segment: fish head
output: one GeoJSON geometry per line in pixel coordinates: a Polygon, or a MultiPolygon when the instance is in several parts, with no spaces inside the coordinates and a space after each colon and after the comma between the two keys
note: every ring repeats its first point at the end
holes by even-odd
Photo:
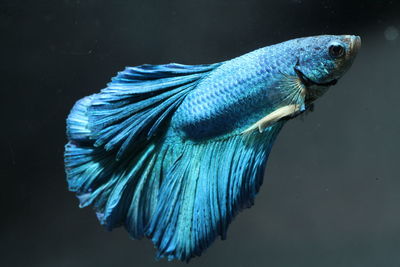
{"type": "Polygon", "coordinates": [[[295,63],[294,70],[296,74],[307,89],[308,100],[313,101],[324,93],[328,88],[336,83],[351,66],[361,46],[361,40],[359,36],[349,35],[325,35],[319,36],[296,39],[295,63]]]}

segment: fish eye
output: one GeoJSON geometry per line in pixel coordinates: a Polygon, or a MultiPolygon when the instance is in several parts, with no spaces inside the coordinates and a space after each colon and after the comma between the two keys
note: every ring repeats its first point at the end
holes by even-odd
{"type": "Polygon", "coordinates": [[[345,50],[344,46],[338,43],[334,43],[329,46],[329,52],[330,56],[334,58],[338,58],[344,55],[345,50]]]}

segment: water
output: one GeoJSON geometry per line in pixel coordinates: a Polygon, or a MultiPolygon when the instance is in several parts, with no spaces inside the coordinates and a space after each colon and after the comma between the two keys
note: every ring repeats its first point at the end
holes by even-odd
{"type": "Polygon", "coordinates": [[[190,266],[364,266],[400,266],[400,182],[398,171],[400,92],[399,83],[400,37],[400,4],[396,1],[274,1],[170,1],[3,1],[0,5],[0,18],[2,62],[2,152],[1,156],[2,202],[0,266],[185,266],[180,262],[155,261],[153,245],[147,241],[131,241],[123,229],[108,233],[99,225],[91,209],[80,210],[72,193],[67,192],[63,168],[63,154],[65,118],[75,101],[102,88],[116,72],[128,65],[173,62],[192,64],[219,62],[263,46],[298,37],[320,34],[353,34],[362,36],[362,48],[351,70],[316,105],[315,111],[304,118],[290,121],[282,131],[272,151],[264,184],[253,208],[240,214],[230,227],[227,241],[216,241],[202,257],[192,260],[190,266]]]}

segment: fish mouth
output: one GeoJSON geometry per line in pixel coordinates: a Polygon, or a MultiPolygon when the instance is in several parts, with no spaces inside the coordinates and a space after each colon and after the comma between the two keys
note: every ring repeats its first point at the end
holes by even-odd
{"type": "Polygon", "coordinates": [[[294,67],[294,70],[296,74],[305,87],[314,86],[312,85],[320,86],[324,86],[326,87],[331,86],[336,84],[338,80],[336,79],[334,79],[328,82],[322,83],[316,82],[309,78],[301,72],[298,68],[294,67]]]}
{"type": "Polygon", "coordinates": [[[359,36],[351,35],[344,35],[344,39],[343,37],[344,42],[348,43],[350,47],[349,52],[350,55],[354,57],[357,53],[359,50],[361,46],[361,39],[359,36]]]}

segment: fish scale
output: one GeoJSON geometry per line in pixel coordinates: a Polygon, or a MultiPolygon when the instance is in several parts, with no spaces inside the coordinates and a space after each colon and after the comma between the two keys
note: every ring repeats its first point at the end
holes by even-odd
{"type": "MultiPolygon", "coordinates": [[[[226,63],[220,67],[220,69],[199,83],[198,89],[188,94],[184,101],[173,116],[171,125],[175,128],[185,128],[190,131],[190,125],[195,125],[199,122],[208,122],[212,118],[221,116],[220,121],[226,124],[226,130],[230,130],[229,125],[236,125],[243,117],[243,111],[256,109],[255,103],[261,105],[257,108],[260,109],[262,104],[267,107],[269,95],[264,92],[268,86],[277,81],[269,78],[273,75],[262,70],[266,68],[255,58],[264,55],[262,50],[246,59],[242,65],[240,59],[226,63]],[[264,99],[264,103],[261,103],[260,99],[264,99]],[[229,76],[225,73],[233,73],[229,76]]],[[[199,127],[205,132],[210,133],[211,131],[204,125],[192,127],[197,133],[199,127]]]]}

